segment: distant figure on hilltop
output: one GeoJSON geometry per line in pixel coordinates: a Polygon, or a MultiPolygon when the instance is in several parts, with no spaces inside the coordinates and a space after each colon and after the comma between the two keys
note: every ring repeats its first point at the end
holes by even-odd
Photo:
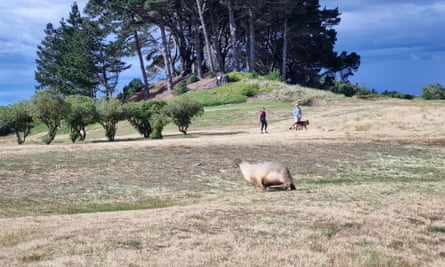
{"type": "Polygon", "coordinates": [[[260,125],[261,133],[268,133],[267,130],[267,125],[266,114],[265,107],[264,107],[259,111],[258,118],[260,125]]]}

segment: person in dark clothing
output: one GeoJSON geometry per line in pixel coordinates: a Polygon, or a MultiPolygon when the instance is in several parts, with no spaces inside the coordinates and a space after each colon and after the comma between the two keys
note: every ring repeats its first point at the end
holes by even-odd
{"type": "Polygon", "coordinates": [[[267,127],[266,112],[264,107],[259,111],[258,118],[259,122],[261,126],[261,133],[268,133],[267,131],[267,127]]]}

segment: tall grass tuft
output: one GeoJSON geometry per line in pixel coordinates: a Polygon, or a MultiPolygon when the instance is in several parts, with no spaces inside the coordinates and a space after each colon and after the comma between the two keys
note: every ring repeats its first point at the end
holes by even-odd
{"type": "Polygon", "coordinates": [[[275,68],[274,69],[265,75],[264,77],[266,80],[277,81],[282,81],[281,75],[279,70],[275,68]]]}

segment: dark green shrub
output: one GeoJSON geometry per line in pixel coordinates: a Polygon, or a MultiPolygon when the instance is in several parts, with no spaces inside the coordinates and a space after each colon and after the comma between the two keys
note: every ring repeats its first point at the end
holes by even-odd
{"type": "Polygon", "coordinates": [[[46,125],[48,129],[48,134],[45,143],[50,144],[54,139],[56,135],[57,131],[61,125],[61,122],[70,111],[70,104],[64,100],[64,96],[57,91],[52,89],[48,89],[46,90],[38,91],[32,98],[33,113],[36,119],[40,121],[46,125]]]}
{"type": "Polygon", "coordinates": [[[431,84],[424,87],[423,86],[422,93],[422,97],[427,100],[438,99],[445,99],[445,88],[441,85],[437,83],[438,84],[431,84]]]}
{"type": "Polygon", "coordinates": [[[71,130],[70,134],[70,138],[73,143],[75,143],[77,139],[84,141],[86,137],[86,126],[93,123],[97,122],[98,118],[98,114],[96,110],[95,101],[93,98],[87,96],[71,95],[66,98],[66,102],[70,103],[71,107],[65,119],[65,121],[69,126],[71,130]]]}
{"type": "Polygon", "coordinates": [[[7,107],[5,106],[0,106],[0,136],[5,136],[10,134],[11,132],[12,134],[12,130],[6,122],[2,117],[3,117],[2,112],[6,111],[7,107]]]}
{"type": "Polygon", "coordinates": [[[385,91],[381,93],[384,97],[385,96],[393,98],[408,99],[412,99],[415,97],[413,96],[408,94],[404,94],[396,91],[386,91],[385,89],[385,91]]]}
{"type": "Polygon", "coordinates": [[[150,139],[161,139],[163,138],[162,133],[163,128],[167,125],[169,121],[165,114],[157,114],[153,116],[152,121],[152,132],[150,135],[150,139]]]}
{"type": "Polygon", "coordinates": [[[161,116],[161,109],[168,104],[162,100],[149,100],[147,101],[143,101],[132,103],[126,104],[127,119],[134,128],[141,134],[146,138],[153,138],[153,134],[156,130],[155,137],[158,138],[162,138],[161,132],[163,128],[166,124],[166,120],[161,116]]]}
{"type": "Polygon", "coordinates": [[[124,100],[128,99],[136,93],[142,90],[144,86],[143,82],[139,79],[132,79],[134,80],[130,81],[128,85],[123,88],[123,92],[124,100]]]}
{"type": "Polygon", "coordinates": [[[105,131],[105,135],[109,141],[114,141],[117,130],[117,126],[118,122],[126,118],[126,112],[122,105],[120,101],[114,98],[109,99],[105,98],[100,98],[96,103],[96,109],[98,113],[98,122],[101,124],[105,131]]]}
{"type": "Polygon", "coordinates": [[[193,117],[202,115],[204,111],[203,106],[199,102],[183,98],[184,99],[176,99],[168,104],[168,105],[164,107],[163,111],[164,111],[166,115],[170,117],[175,125],[178,126],[178,130],[184,134],[187,134],[187,131],[193,117]]]}
{"type": "Polygon", "coordinates": [[[31,107],[31,103],[27,101],[22,101],[0,109],[0,132],[3,128],[5,132],[10,131],[14,131],[16,135],[18,144],[23,144],[30,133],[34,125],[33,123],[31,107]]]}
{"type": "Polygon", "coordinates": [[[0,136],[4,136],[8,135],[12,133],[12,129],[6,125],[0,125],[0,136]]]}
{"type": "Polygon", "coordinates": [[[343,82],[339,81],[341,82],[335,82],[334,85],[329,88],[329,90],[333,92],[338,94],[342,94],[348,97],[354,96],[355,95],[364,96],[374,94],[377,92],[371,91],[365,87],[361,86],[357,84],[352,84],[348,82],[343,82]]]}
{"type": "Polygon", "coordinates": [[[259,93],[259,87],[258,83],[248,83],[246,84],[240,88],[239,89],[237,93],[241,95],[242,95],[246,96],[251,97],[259,93]]]}

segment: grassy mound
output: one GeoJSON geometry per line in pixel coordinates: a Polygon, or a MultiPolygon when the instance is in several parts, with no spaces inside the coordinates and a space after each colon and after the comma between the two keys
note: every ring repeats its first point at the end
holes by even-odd
{"type": "Polygon", "coordinates": [[[203,90],[195,91],[178,96],[181,97],[197,101],[205,106],[215,106],[229,104],[243,103],[247,101],[249,97],[255,97],[261,95],[267,95],[272,100],[282,102],[289,102],[298,101],[303,104],[307,104],[314,99],[340,98],[345,96],[340,96],[328,91],[298,86],[289,84],[275,80],[268,80],[267,77],[255,77],[251,74],[235,73],[228,73],[229,82],[215,89],[203,90]]]}

